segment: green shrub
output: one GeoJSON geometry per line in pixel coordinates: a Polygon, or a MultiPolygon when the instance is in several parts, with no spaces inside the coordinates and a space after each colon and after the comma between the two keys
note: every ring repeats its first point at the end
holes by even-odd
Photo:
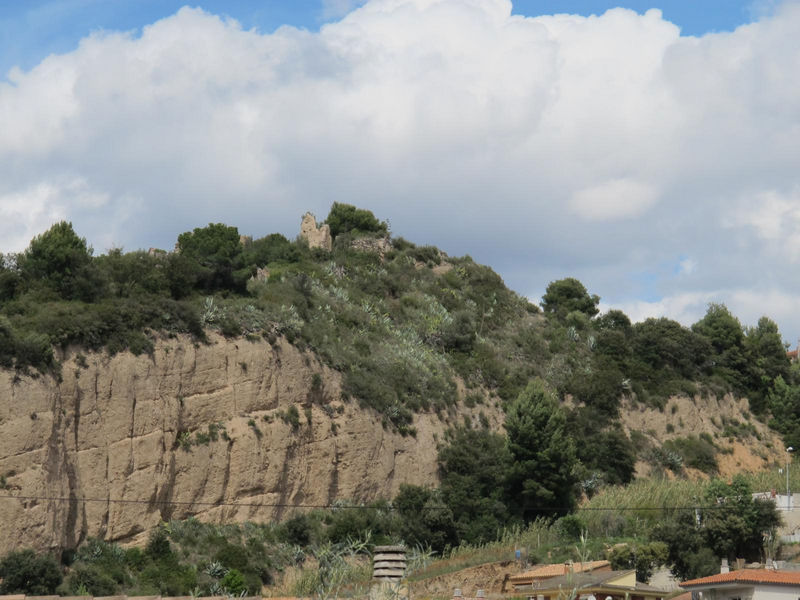
{"type": "Polygon", "coordinates": [[[5,594],[52,595],[62,580],[62,574],[55,560],[49,556],[39,556],[31,549],[9,552],[0,562],[0,577],[2,581],[0,585],[0,593],[5,594]]]}
{"type": "Polygon", "coordinates": [[[63,586],[68,594],[75,595],[87,594],[94,596],[112,596],[117,594],[120,588],[118,584],[101,566],[92,564],[79,564],[73,568],[64,582],[63,586]]]}
{"type": "Polygon", "coordinates": [[[145,554],[152,559],[157,561],[172,558],[173,554],[167,532],[162,526],[153,530],[150,535],[145,550],[145,554]]]}
{"type": "Polygon", "coordinates": [[[197,586],[197,571],[191,566],[178,564],[174,561],[166,561],[162,560],[151,564],[144,569],[139,576],[139,583],[146,589],[164,596],[176,596],[189,595],[197,586]]]}
{"type": "Polygon", "coordinates": [[[683,462],[687,467],[695,468],[709,474],[718,472],[718,466],[716,458],[716,447],[706,439],[693,436],[683,438],[675,438],[664,443],[664,449],[678,453],[683,458],[683,462]]]}
{"type": "Polygon", "coordinates": [[[220,320],[220,331],[226,338],[233,338],[241,336],[242,332],[241,326],[236,318],[231,315],[227,315],[220,320]]]}
{"type": "Polygon", "coordinates": [[[293,545],[305,547],[309,545],[314,537],[314,528],[311,518],[306,514],[297,514],[284,522],[281,526],[280,531],[280,535],[285,542],[293,545]]]}
{"type": "Polygon", "coordinates": [[[582,534],[587,528],[586,522],[576,515],[571,513],[560,518],[555,523],[556,529],[561,537],[569,541],[575,541],[579,539],[582,534]]]}
{"type": "Polygon", "coordinates": [[[240,595],[250,590],[247,590],[244,577],[242,573],[236,569],[230,569],[225,575],[220,582],[222,586],[227,593],[235,596],[240,595]]]}
{"type": "Polygon", "coordinates": [[[300,418],[298,408],[294,405],[290,405],[285,413],[281,413],[281,417],[284,422],[290,424],[293,430],[299,429],[300,424],[300,418]]]}
{"type": "Polygon", "coordinates": [[[420,262],[434,264],[438,265],[441,264],[441,252],[434,246],[416,246],[418,247],[411,248],[407,251],[409,256],[420,262]]]}
{"type": "Polygon", "coordinates": [[[229,569],[237,569],[241,571],[246,571],[249,566],[248,556],[243,547],[237,545],[233,545],[229,543],[225,543],[225,545],[215,554],[214,559],[229,569]]]}

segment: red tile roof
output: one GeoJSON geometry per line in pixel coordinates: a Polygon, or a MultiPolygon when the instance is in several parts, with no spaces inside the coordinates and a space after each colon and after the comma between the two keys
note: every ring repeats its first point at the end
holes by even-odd
{"type": "Polygon", "coordinates": [[[784,571],[765,569],[740,569],[727,573],[723,573],[697,579],[687,581],[680,583],[681,587],[701,586],[708,585],[728,583],[755,583],[789,585],[800,585],[800,571],[784,571]]]}
{"type": "MultiPolygon", "coordinates": [[[[562,563],[541,565],[529,570],[510,577],[509,579],[510,583],[531,582],[537,579],[543,579],[566,575],[570,570],[570,565],[562,563]]],[[[571,565],[573,573],[592,571],[599,568],[609,566],[610,562],[606,560],[588,561],[586,563],[576,562],[571,565]]]]}

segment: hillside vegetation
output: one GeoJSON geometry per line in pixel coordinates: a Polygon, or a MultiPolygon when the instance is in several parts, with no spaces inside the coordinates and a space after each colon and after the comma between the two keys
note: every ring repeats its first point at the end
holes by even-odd
{"type": "MultiPolygon", "coordinates": [[[[255,240],[240,237],[237,228],[217,223],[179,234],[174,252],[113,250],[98,257],[66,221],[35,237],[23,253],[3,256],[0,265],[0,365],[26,375],[61,377],[60,356],[68,348],[151,354],[158,338],[188,333],[202,345],[209,331],[277,344],[279,337],[310,351],[342,375],[343,397],[379,414],[385,427],[414,436],[414,413],[450,411],[461,402],[471,407],[492,403],[506,410],[505,431],[492,431],[487,418],[468,419],[442,439],[438,457],[441,485],[438,489],[404,486],[390,504],[342,513],[349,516],[336,534],[334,514],[298,515],[274,542],[317,549],[358,539],[401,541],[442,552],[465,544],[485,544],[536,523],[569,541],[587,527],[606,536],[632,536],[667,545],[649,548],[650,555],[679,569],[686,561],[707,567],[715,556],[759,555],[763,533],[774,529],[778,517],[761,503],[739,505],[749,481],[715,482],[695,495],[700,503],[731,497],[729,507],[748,513],[744,522],[731,523],[728,511],[708,511],[705,529],[683,537],[695,512],[661,513],[665,520],[640,529],[627,515],[601,524],[575,514],[581,498],[601,497],[632,482],[637,460],[649,462],[655,474],[682,474],[687,467],[715,475],[721,441],[708,433],[678,437],[659,445],[639,433],[628,437],[620,425],[620,405],[663,409],[672,396],[748,397],[752,413],[742,421],[724,423],[724,437],[743,439],[759,435],[750,418],[769,422],[791,444],[800,442],[800,376],[789,363],[777,324],[764,316],[755,327],[743,327],[724,305],[710,304],[705,316],[689,328],[663,317],[633,324],[620,310],[599,314],[599,299],[572,277],[549,283],[540,307],[508,289],[491,268],[389,235],[388,226],[368,211],[335,203],[326,219],[334,239],[331,252],[274,233],[255,240]],[[676,547],[689,548],[694,558],[672,553],[676,547]],[[407,523],[392,519],[408,514],[407,523]]],[[[110,551],[124,573],[103,589],[124,590],[159,556],[171,557],[169,537],[162,533],[144,555],[132,557],[99,547],[97,556],[110,551]]],[[[226,587],[247,590],[273,576],[247,568],[236,571],[252,583],[226,587]]],[[[188,593],[187,586],[214,583],[199,577],[206,564],[169,593],[188,593]]],[[[67,586],[70,593],[95,589],[88,582],[75,580],[67,586]]]]}
{"type": "MultiPolygon", "coordinates": [[[[477,264],[470,257],[450,258],[433,246],[417,246],[400,238],[390,238],[390,251],[370,250],[370,244],[353,244],[356,239],[389,237],[387,225],[367,211],[336,203],[327,218],[334,236],[333,252],[309,248],[302,238],[291,242],[278,233],[254,240],[240,238],[237,228],[215,223],[179,235],[174,253],[113,250],[97,257],[66,221],[33,239],[25,252],[3,256],[0,262],[0,366],[58,374],[57,350],[71,346],[137,354],[151,352],[156,336],[189,333],[202,342],[207,330],[274,341],[279,335],[310,349],[345,376],[345,393],[381,413],[387,424],[407,431],[414,411],[442,409],[457,402],[456,377],[466,382],[468,404],[498,400],[508,406],[533,379],[539,378],[558,399],[571,398],[576,409],[569,411],[571,437],[602,442],[581,446],[581,461],[594,472],[611,458],[636,452],[629,440],[619,438],[613,427],[623,396],[650,406],[663,406],[671,395],[727,394],[747,397],[755,415],[774,414],[774,426],[791,441],[800,429],[796,408],[798,391],[776,323],[764,316],[754,328],[744,328],[724,305],[711,304],[705,317],[689,328],[663,317],[634,324],[618,309],[598,316],[598,296],[590,295],[579,281],[569,278],[550,283],[540,308],[507,288],[491,268],[477,264]]],[[[631,474],[624,466],[600,473],[606,482],[628,482],[631,474]]]]}

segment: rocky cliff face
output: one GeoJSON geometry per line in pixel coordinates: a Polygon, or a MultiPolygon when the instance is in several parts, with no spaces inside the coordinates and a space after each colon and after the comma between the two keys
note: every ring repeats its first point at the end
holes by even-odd
{"type": "MultiPolygon", "coordinates": [[[[674,397],[669,400],[663,410],[633,404],[628,401],[623,402],[620,412],[623,429],[629,434],[639,431],[651,444],[658,445],[671,439],[708,434],[713,439],[719,450],[717,457],[720,477],[730,477],[741,471],[760,471],[785,461],[784,446],[779,435],[750,414],[748,400],[727,395],[721,398],[709,397],[674,397]],[[738,436],[729,432],[737,430],[736,425],[740,425],[738,436]],[[729,430],[726,436],[726,424],[729,430]]],[[[637,476],[650,476],[652,468],[642,460],[637,465],[637,476]]],[[[688,474],[693,477],[704,477],[699,471],[688,469],[688,474]]]]}
{"type": "MultiPolygon", "coordinates": [[[[161,341],[152,356],[73,354],[65,359],[61,383],[45,376],[17,378],[13,372],[0,372],[0,526],[7,551],[16,547],[54,548],[73,547],[90,535],[110,540],[133,540],[164,520],[195,515],[206,521],[270,520],[283,516],[299,505],[326,505],[338,499],[364,500],[393,496],[401,483],[434,484],[436,479],[436,438],[449,425],[434,414],[419,415],[416,420],[417,437],[405,437],[383,428],[378,414],[341,400],[339,375],[320,364],[312,354],[303,353],[287,343],[270,344],[212,337],[210,345],[195,345],[188,337],[161,341]]],[[[482,407],[496,426],[500,411],[482,407]]]]}

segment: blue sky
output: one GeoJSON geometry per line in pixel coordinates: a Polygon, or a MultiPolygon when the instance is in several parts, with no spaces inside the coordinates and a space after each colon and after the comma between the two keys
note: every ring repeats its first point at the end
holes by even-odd
{"type": "Polygon", "coordinates": [[[18,252],[55,221],[67,218],[99,254],[111,248],[171,248],[180,233],[211,222],[225,222],[256,238],[277,231],[293,239],[306,210],[323,219],[333,202],[352,202],[389,221],[394,234],[493,266],[511,288],[537,302],[551,280],[575,276],[608,307],[621,308],[635,320],[665,315],[688,325],[702,317],[709,302],[723,302],[749,326],[765,313],[774,319],[793,346],[800,337],[800,170],[800,80],[796,77],[800,56],[800,0],[665,0],[661,2],[573,0],[491,0],[372,0],[360,11],[361,0],[200,0],[200,11],[171,0],[0,0],[0,252],[18,252]]]}
{"type": "MultiPolygon", "coordinates": [[[[357,4],[355,0],[213,0],[184,1],[171,0],[0,0],[0,74],[5,75],[13,65],[28,70],[49,54],[67,52],[75,48],[81,38],[98,29],[127,31],[136,30],[174,13],[184,5],[201,7],[209,12],[234,17],[246,29],[255,28],[262,32],[270,32],[284,24],[314,30],[357,4]]],[[[610,8],[620,6],[642,12],[654,7],[662,10],[664,18],[680,26],[682,35],[701,35],[708,32],[729,31],[769,11],[773,3],[768,0],[632,0],[615,2],[606,0],[515,0],[513,13],[529,16],[558,13],[601,14],[610,8]]]]}

